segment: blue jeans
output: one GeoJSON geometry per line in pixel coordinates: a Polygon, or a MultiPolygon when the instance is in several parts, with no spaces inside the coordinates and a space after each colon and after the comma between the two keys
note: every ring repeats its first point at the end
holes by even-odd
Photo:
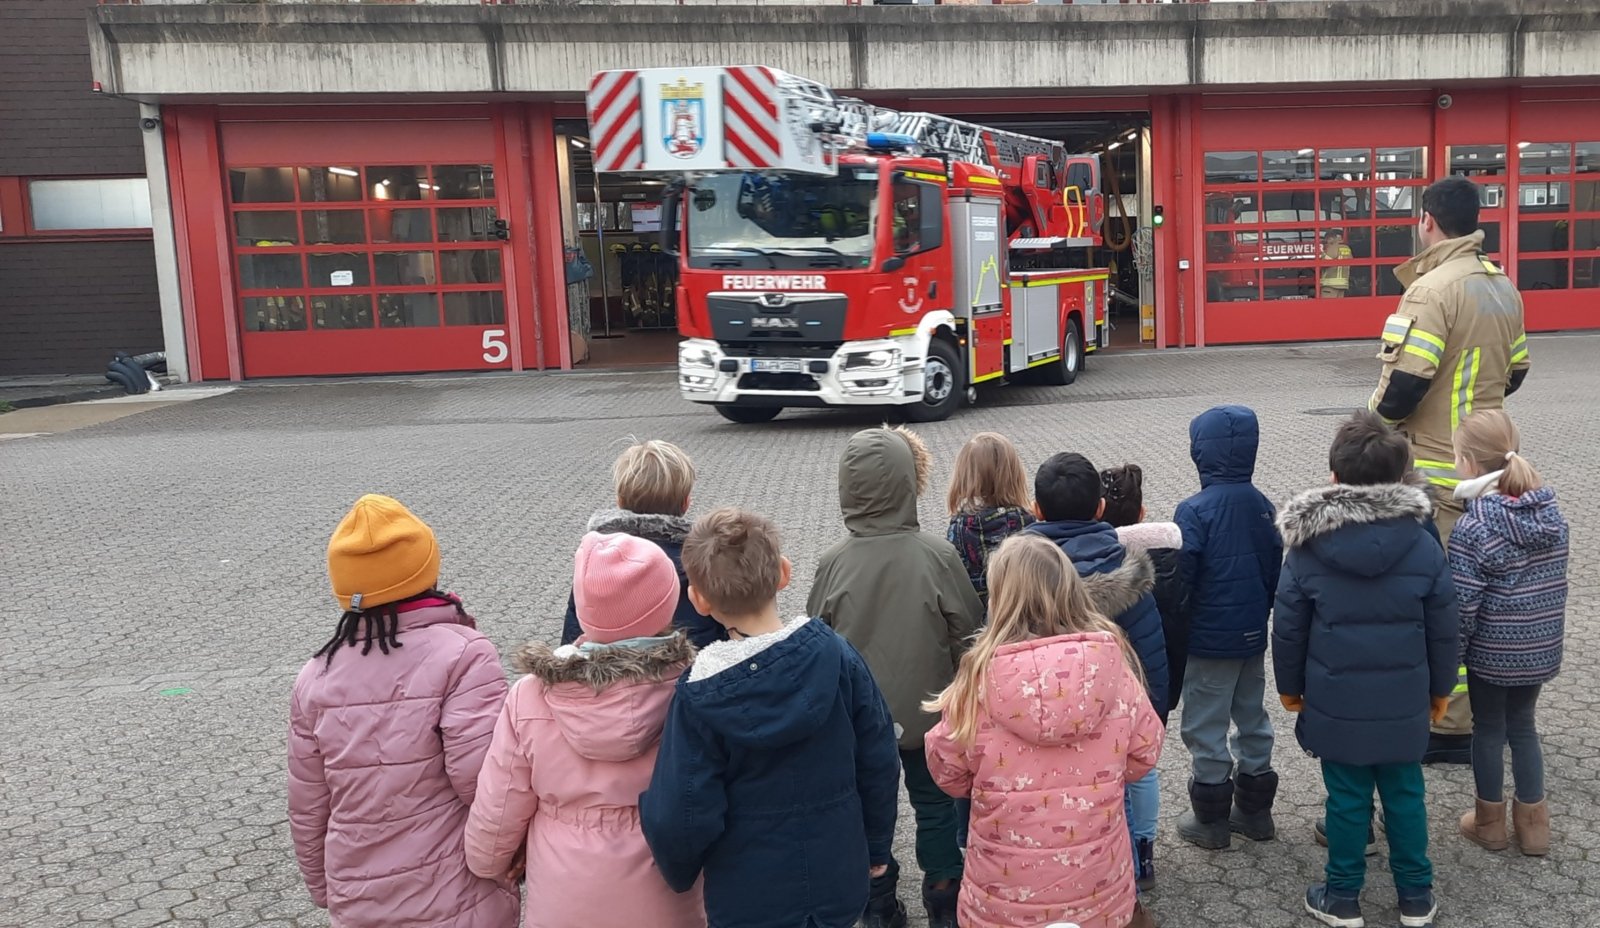
{"type": "Polygon", "coordinates": [[[1153,769],[1138,780],[1126,784],[1124,804],[1130,835],[1130,844],[1134,860],[1134,871],[1138,874],[1138,840],[1154,841],[1156,837],[1160,799],[1160,778],[1158,769],[1153,769]]]}
{"type": "Polygon", "coordinates": [[[1182,694],[1182,739],[1192,758],[1193,781],[1207,785],[1227,782],[1235,773],[1258,776],[1272,769],[1273,728],[1265,706],[1264,654],[1242,659],[1217,659],[1194,657],[1188,659],[1182,694]],[[1231,725],[1237,728],[1230,741],[1229,733],[1231,725]]]}

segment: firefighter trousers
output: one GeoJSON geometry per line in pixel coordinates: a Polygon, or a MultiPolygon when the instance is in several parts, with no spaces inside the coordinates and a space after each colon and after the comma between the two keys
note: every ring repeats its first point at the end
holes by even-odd
{"type": "MultiPolygon", "coordinates": [[[[1431,733],[1442,735],[1470,735],[1472,731],[1472,715],[1465,668],[1458,669],[1457,686],[1450,698],[1445,716],[1440,722],[1431,726],[1431,733]]],[[[1430,487],[1436,510],[1435,523],[1443,543],[1447,545],[1454,526],[1465,510],[1461,501],[1454,499],[1452,489],[1435,485],[1430,487]]]]}

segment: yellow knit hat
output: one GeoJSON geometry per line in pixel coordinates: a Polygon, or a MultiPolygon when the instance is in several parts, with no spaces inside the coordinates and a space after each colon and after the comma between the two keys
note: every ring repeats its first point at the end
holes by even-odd
{"type": "Polygon", "coordinates": [[[433,531],[403,505],[389,496],[369,494],[361,497],[337,527],[327,547],[328,570],[335,596],[343,609],[365,609],[403,600],[429,590],[439,578],[439,551],[433,531]]]}

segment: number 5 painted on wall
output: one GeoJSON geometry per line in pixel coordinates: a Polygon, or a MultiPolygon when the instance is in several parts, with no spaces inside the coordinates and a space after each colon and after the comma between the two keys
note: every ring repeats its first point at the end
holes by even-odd
{"type": "Polygon", "coordinates": [[[503,329],[485,329],[482,335],[483,359],[486,363],[495,364],[504,362],[509,356],[508,346],[504,338],[507,332],[503,329]]]}

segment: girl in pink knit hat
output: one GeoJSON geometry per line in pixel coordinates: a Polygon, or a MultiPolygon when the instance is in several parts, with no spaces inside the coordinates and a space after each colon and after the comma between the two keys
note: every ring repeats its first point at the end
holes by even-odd
{"type": "Polygon", "coordinates": [[[674,563],[656,544],[629,535],[588,533],[575,556],[574,600],[583,635],[575,644],[555,648],[532,642],[515,654],[514,665],[526,675],[513,686],[494,732],[466,828],[466,856],[472,872],[491,877],[505,872],[525,847],[529,904],[524,917],[526,928],[704,928],[706,921],[700,889],[680,895],[671,891],[656,868],[640,828],[638,800],[650,781],[675,682],[694,657],[693,646],[671,627],[681,588],[674,563]]]}

